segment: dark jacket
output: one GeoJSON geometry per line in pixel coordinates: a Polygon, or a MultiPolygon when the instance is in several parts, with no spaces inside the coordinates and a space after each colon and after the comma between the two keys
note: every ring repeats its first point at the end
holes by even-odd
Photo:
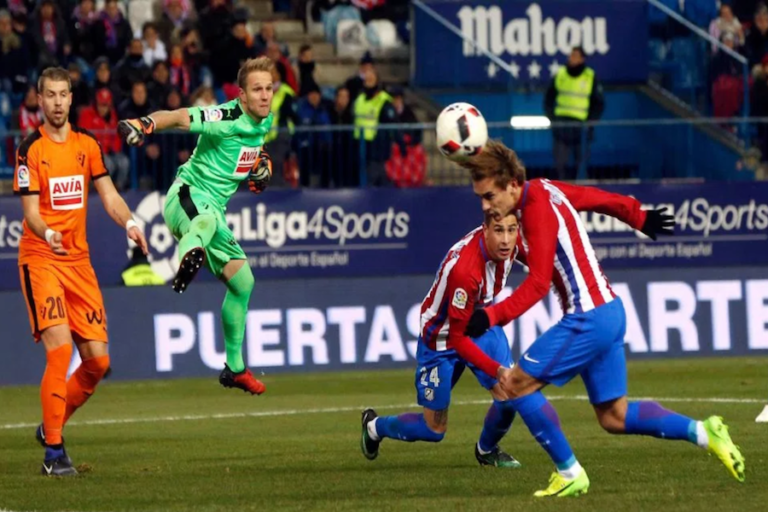
{"type": "MultiPolygon", "coordinates": [[[[296,125],[305,127],[314,126],[327,126],[331,125],[331,119],[322,102],[316,108],[305,98],[300,98],[296,104],[296,125]]],[[[307,147],[313,144],[331,142],[331,133],[325,131],[323,132],[297,132],[294,136],[293,141],[296,149],[307,147]]]]}
{"type": "Polygon", "coordinates": [[[151,77],[151,70],[146,64],[141,55],[137,56],[128,55],[117,64],[113,71],[113,80],[120,92],[122,97],[126,97],[130,95],[132,85],[137,82],[148,82],[151,77]]]}

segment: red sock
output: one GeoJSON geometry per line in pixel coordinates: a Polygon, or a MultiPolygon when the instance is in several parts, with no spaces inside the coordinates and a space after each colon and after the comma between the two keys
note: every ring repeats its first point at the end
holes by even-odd
{"type": "Polygon", "coordinates": [[[61,436],[67,399],[67,389],[66,376],[70,363],[73,349],[71,344],[67,344],[46,352],[47,365],[41,383],[41,400],[43,415],[43,422],[45,438],[48,445],[62,444],[61,436]]]}
{"type": "Polygon", "coordinates": [[[81,365],[71,376],[67,383],[67,398],[66,409],[63,421],[65,424],[76,410],[84,404],[95,391],[96,386],[104,376],[110,365],[110,360],[108,355],[104,355],[82,361],[81,365]]]}

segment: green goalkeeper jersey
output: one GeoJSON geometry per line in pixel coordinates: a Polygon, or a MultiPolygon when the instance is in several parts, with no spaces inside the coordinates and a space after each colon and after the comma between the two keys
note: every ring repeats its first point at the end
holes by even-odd
{"type": "Polygon", "coordinates": [[[257,160],[263,146],[265,137],[271,128],[273,117],[271,113],[259,122],[247,114],[241,106],[238,98],[214,107],[192,107],[188,109],[190,117],[190,132],[200,134],[196,147],[189,160],[180,167],[177,175],[183,182],[208,194],[223,209],[242,181],[247,178],[253,165],[257,160]]]}

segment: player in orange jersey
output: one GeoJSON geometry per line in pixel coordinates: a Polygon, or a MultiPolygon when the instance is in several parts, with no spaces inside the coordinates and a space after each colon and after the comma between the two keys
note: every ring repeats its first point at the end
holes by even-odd
{"type": "Polygon", "coordinates": [[[138,229],[125,202],[117,192],[105,167],[101,148],[93,135],[68,123],[72,94],[68,72],[61,68],[47,68],[38,80],[38,101],[44,113],[44,124],[24,139],[18,150],[14,184],[14,191],[21,196],[24,215],[23,232],[19,249],[19,265],[21,284],[27,304],[31,328],[36,341],[42,341],[46,351],[47,364],[41,383],[43,421],[35,435],[46,448],[42,475],[66,476],[78,473],[64,450],[62,430],[67,420],[92,394],[109,367],[106,319],[101,293],[90,259],[86,235],[86,218],[89,184],[93,183],[109,216],[127,231],[127,236],[147,253],[147,246],[142,231],[138,229]],[[75,342],[83,362],[67,381],[67,373],[75,342]]]}

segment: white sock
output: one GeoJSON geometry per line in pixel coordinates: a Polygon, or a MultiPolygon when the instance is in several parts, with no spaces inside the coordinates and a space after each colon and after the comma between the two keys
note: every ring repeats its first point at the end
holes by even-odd
{"type": "Polygon", "coordinates": [[[478,441],[477,445],[477,449],[478,451],[481,455],[485,455],[491,453],[491,451],[487,451],[483,450],[478,441]]]}
{"type": "Polygon", "coordinates": [[[376,429],[375,425],[378,418],[373,419],[375,420],[370,421],[367,425],[367,430],[370,438],[374,441],[378,441],[381,439],[380,438],[376,430],[376,429]]]}
{"type": "Polygon", "coordinates": [[[579,462],[575,460],[574,464],[567,469],[563,470],[557,469],[558,473],[563,477],[568,480],[573,480],[577,478],[581,473],[583,469],[579,462]]]}
{"type": "Polygon", "coordinates": [[[706,449],[708,448],[709,440],[708,435],[701,421],[697,421],[696,423],[697,445],[702,448],[706,449]]]}

